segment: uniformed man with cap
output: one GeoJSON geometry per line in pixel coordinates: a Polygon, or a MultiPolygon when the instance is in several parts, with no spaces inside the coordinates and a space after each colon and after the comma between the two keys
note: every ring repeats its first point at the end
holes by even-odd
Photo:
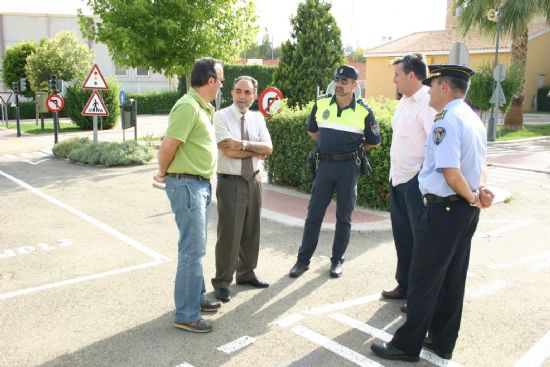
{"type": "Polygon", "coordinates": [[[313,184],[303,236],[296,263],[292,268],[289,275],[294,278],[301,276],[309,267],[310,260],[317,246],[321,227],[326,210],[335,191],[337,203],[335,233],[332,249],[330,275],[334,278],[341,277],[345,251],[349,243],[351,228],[351,217],[357,197],[357,182],[360,172],[360,159],[364,153],[364,149],[378,146],[380,142],[379,128],[372,111],[364,101],[355,97],[354,90],[358,85],[358,71],[350,65],[343,65],[337,68],[334,78],[335,88],[335,95],[325,95],[318,98],[309,117],[307,128],[309,135],[316,140],[318,167],[313,184]]]}
{"type": "Polygon", "coordinates": [[[390,343],[375,343],[370,347],[381,358],[408,361],[418,361],[423,346],[445,359],[451,359],[459,331],[471,243],[479,219],[480,209],[491,206],[494,197],[493,193],[483,186],[485,175],[487,139],[485,128],[477,115],[463,100],[466,94],[473,71],[467,67],[455,65],[431,65],[429,77],[422,82],[430,87],[430,105],[438,112],[426,144],[425,158],[419,177],[419,185],[425,207],[416,224],[416,237],[410,271],[407,298],[407,321],[396,331],[390,343]]]}

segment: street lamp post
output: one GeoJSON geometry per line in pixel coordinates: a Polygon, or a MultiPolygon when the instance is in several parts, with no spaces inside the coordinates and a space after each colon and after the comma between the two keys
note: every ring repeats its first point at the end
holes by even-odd
{"type": "MultiPolygon", "coordinates": [[[[498,7],[496,12],[497,20],[496,44],[494,68],[496,68],[498,64],[499,42],[500,33],[501,27],[501,10],[507,0],[501,0],[498,7]]],[[[492,141],[496,141],[496,124],[494,114],[495,104],[492,104],[491,110],[491,114],[489,119],[488,128],[488,140],[492,141]]],[[[494,21],[494,17],[488,16],[489,20],[494,21]]],[[[496,84],[493,79],[493,91],[496,86],[496,84]]]]}

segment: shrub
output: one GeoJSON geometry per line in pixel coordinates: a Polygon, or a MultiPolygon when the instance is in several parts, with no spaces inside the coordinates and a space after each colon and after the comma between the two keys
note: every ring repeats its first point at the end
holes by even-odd
{"type": "Polygon", "coordinates": [[[126,100],[131,99],[135,99],[137,102],[137,114],[165,114],[169,113],[171,109],[176,102],[180,97],[178,92],[166,92],[158,93],[152,92],[154,93],[134,94],[126,94],[126,100]]]}
{"type": "Polygon", "coordinates": [[[68,158],[72,161],[93,165],[116,166],[124,166],[148,163],[153,159],[154,155],[152,151],[146,147],[140,145],[134,141],[127,141],[122,143],[102,142],[94,145],[88,138],[70,138],[54,146],[52,150],[55,156],[61,158],[68,158]]]}
{"type": "MultiPolygon", "coordinates": [[[[273,143],[273,152],[266,161],[266,166],[273,182],[284,185],[289,185],[306,192],[310,191],[312,179],[307,166],[307,156],[308,152],[315,149],[315,142],[307,135],[306,126],[313,103],[313,101],[303,108],[290,108],[283,106],[282,110],[272,118],[268,120],[267,124],[273,143]]],[[[391,120],[397,101],[382,98],[367,100],[372,109],[379,124],[382,137],[381,147],[369,150],[367,155],[374,171],[368,176],[361,176],[358,183],[358,204],[384,210],[389,210],[389,198],[388,183],[390,159],[390,150],[392,133],[391,120]]]]}
{"type": "MultiPolygon", "coordinates": [[[[85,130],[89,130],[93,129],[93,116],[83,116],[81,113],[89,99],[93,91],[89,89],[83,89],[81,88],[84,83],[84,79],[76,79],[66,88],[64,113],[63,115],[71,118],[74,124],[85,130]]],[[[111,129],[115,124],[120,114],[119,93],[119,85],[115,78],[110,77],[106,81],[110,89],[100,92],[102,98],[110,116],[100,117],[102,129],[111,129]]]]}
{"type": "Polygon", "coordinates": [[[537,107],[538,111],[550,111],[550,95],[549,97],[550,86],[544,86],[539,89],[537,93],[537,107]]]}

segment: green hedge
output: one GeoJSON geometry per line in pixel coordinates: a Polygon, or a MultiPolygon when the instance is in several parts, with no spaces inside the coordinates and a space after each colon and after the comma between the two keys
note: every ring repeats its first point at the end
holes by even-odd
{"type": "MultiPolygon", "coordinates": [[[[237,76],[248,75],[253,77],[258,81],[259,87],[258,94],[272,83],[272,76],[276,66],[252,65],[228,64],[224,66],[224,76],[225,82],[222,91],[222,107],[226,107],[232,104],[231,90],[234,80],[237,76]]],[[[183,77],[179,79],[178,92],[181,97],[186,91],[186,78],[183,77]]],[[[250,108],[257,111],[257,102],[250,108]]]]}
{"type": "MultiPolygon", "coordinates": [[[[306,125],[313,102],[301,109],[292,109],[284,107],[281,112],[268,120],[267,124],[273,143],[273,153],[268,158],[266,162],[267,169],[274,183],[292,186],[306,192],[310,192],[312,180],[307,164],[307,156],[308,152],[315,149],[315,144],[306,131],[306,125]]],[[[390,150],[392,133],[391,119],[398,101],[387,99],[370,99],[366,101],[371,107],[379,124],[382,137],[382,142],[380,147],[368,151],[367,155],[374,171],[368,176],[361,176],[358,183],[358,195],[357,204],[381,210],[389,210],[389,198],[388,183],[390,159],[390,150]]]]}
{"type": "MultiPolygon", "coordinates": [[[[35,110],[36,109],[34,100],[27,102],[20,102],[19,105],[20,112],[19,110],[21,120],[26,119],[35,119],[36,115],[35,110]]],[[[16,111],[14,107],[8,106],[8,119],[15,120],[16,111]]],[[[60,117],[69,117],[67,110],[63,109],[59,114],[60,117]]],[[[53,114],[50,112],[42,114],[45,119],[53,118],[53,114]]]]}
{"type": "Polygon", "coordinates": [[[539,89],[537,93],[537,107],[538,111],[550,111],[550,98],[548,94],[550,90],[550,86],[544,86],[539,89]]]}
{"type": "Polygon", "coordinates": [[[131,99],[135,99],[137,102],[137,114],[168,114],[173,106],[180,97],[179,92],[164,92],[160,93],[152,92],[154,93],[134,94],[126,94],[126,100],[131,99]]]}

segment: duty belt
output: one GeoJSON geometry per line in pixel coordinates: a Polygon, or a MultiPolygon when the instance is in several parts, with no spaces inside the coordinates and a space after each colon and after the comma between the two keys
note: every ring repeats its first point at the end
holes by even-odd
{"type": "Polygon", "coordinates": [[[361,155],[358,151],[354,151],[354,152],[342,154],[333,154],[335,155],[327,154],[321,154],[317,153],[317,157],[319,161],[323,162],[338,161],[343,161],[355,159],[361,159],[362,157],[362,152],[361,155]]]}
{"type": "Polygon", "coordinates": [[[458,201],[462,201],[461,200],[465,201],[463,198],[458,195],[452,195],[445,197],[438,196],[433,194],[426,194],[424,195],[423,196],[423,200],[424,206],[427,206],[431,204],[442,203],[458,201]]]}

